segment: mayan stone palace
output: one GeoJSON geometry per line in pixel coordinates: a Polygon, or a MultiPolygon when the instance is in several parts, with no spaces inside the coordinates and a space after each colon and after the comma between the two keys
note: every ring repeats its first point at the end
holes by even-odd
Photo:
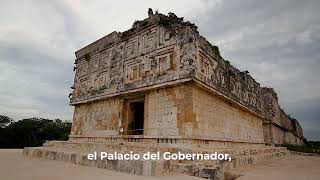
{"type": "Polygon", "coordinates": [[[199,34],[196,25],[181,18],[172,13],[165,15],[149,9],[147,18],[133,23],[132,28],[124,32],[113,32],[81,49],[76,52],[74,85],[72,87],[73,91],[70,95],[70,103],[74,108],[72,128],[68,141],[48,141],[42,147],[30,148],[25,148],[24,155],[67,161],[74,163],[141,175],[161,175],[167,172],[178,172],[200,177],[214,179],[223,179],[229,170],[264,160],[281,157],[290,153],[285,148],[275,146],[279,144],[302,144],[304,138],[302,129],[297,120],[287,115],[279,105],[277,93],[271,88],[263,87],[251,77],[248,71],[240,71],[221,56],[218,47],[209,42],[199,34]],[[157,152],[222,152],[231,154],[232,162],[216,161],[168,161],[164,160],[154,161],[89,161],[85,155],[93,151],[124,152],[133,151],[137,153],[142,153],[146,151],[157,152]]]}

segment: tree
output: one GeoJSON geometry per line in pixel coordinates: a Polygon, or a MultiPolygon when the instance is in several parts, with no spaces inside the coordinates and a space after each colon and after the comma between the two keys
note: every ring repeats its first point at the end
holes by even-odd
{"type": "Polygon", "coordinates": [[[5,127],[14,121],[9,117],[4,115],[0,115],[0,128],[4,128],[5,127]]]}
{"type": "Polygon", "coordinates": [[[52,120],[43,118],[28,118],[17,121],[13,121],[11,118],[5,117],[3,122],[5,122],[3,128],[0,128],[0,148],[19,148],[36,146],[40,146],[47,140],[67,140],[71,129],[71,122],[65,122],[59,119],[52,120]],[[7,123],[10,122],[10,124],[7,123]]]}

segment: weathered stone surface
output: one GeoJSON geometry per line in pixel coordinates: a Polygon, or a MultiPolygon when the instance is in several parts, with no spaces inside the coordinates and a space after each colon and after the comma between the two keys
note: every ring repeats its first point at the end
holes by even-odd
{"type": "Polygon", "coordinates": [[[145,124],[144,131],[146,135],[163,136],[198,136],[204,134],[210,137],[227,140],[234,140],[233,136],[239,137],[238,141],[248,141],[265,142],[271,144],[279,144],[288,143],[301,144],[303,137],[302,128],[296,120],[288,116],[279,106],[277,95],[271,88],[261,87],[250,75],[247,71],[242,72],[234,67],[220,55],[218,47],[211,44],[199,34],[195,25],[189,22],[185,22],[172,13],[167,16],[157,13],[149,13],[149,17],[142,21],[136,21],[130,30],[123,32],[114,32],[87,46],[76,52],[76,70],[74,89],[70,104],[75,105],[74,121],[71,135],[94,135],[99,136],[118,135],[121,128],[127,129],[130,125],[125,122],[126,115],[124,111],[127,96],[133,93],[140,93],[145,99],[145,124]],[[188,85],[179,87],[179,84],[192,81],[210,91],[222,96],[221,104],[226,101],[237,105],[232,111],[227,112],[232,106],[220,108],[220,104],[214,104],[213,96],[209,93],[205,96],[195,90],[190,90],[188,85]],[[246,121],[240,120],[240,113],[245,113],[245,117],[252,120],[246,121]],[[226,129],[226,121],[238,123],[226,129]],[[158,89],[176,85],[178,89],[158,89]],[[215,135],[210,135],[211,130],[217,130],[215,135]],[[239,106],[249,113],[240,112],[239,106]],[[249,117],[252,112],[256,117],[249,117]],[[210,120],[215,117],[218,121],[210,120]],[[249,130],[253,132],[245,134],[249,130]],[[264,135],[264,141],[260,138],[264,135]]]}
{"type": "Polygon", "coordinates": [[[231,169],[254,164],[259,161],[277,158],[287,155],[288,151],[284,148],[264,145],[283,144],[283,143],[298,144],[303,143],[303,131],[297,120],[287,115],[279,105],[277,95],[272,88],[261,87],[250,75],[248,71],[239,71],[220,55],[218,47],[210,44],[205,38],[200,35],[195,25],[180,18],[171,12],[166,16],[153,11],[149,9],[147,19],[135,22],[130,30],[123,32],[114,32],[81,49],[76,52],[74,88],[70,103],[75,106],[71,133],[69,141],[63,142],[54,141],[45,143],[43,147],[35,148],[24,148],[25,155],[70,162],[90,166],[146,176],[162,175],[168,172],[177,172],[210,179],[222,179],[232,176],[223,174],[231,169]],[[127,152],[131,151],[142,154],[148,151],[153,152],[212,153],[216,152],[229,154],[233,157],[231,162],[217,161],[166,161],[162,159],[158,161],[145,161],[141,160],[133,161],[104,160],[90,161],[84,156],[93,151],[112,153],[117,152],[127,152]]]}
{"type": "Polygon", "coordinates": [[[273,147],[266,147],[220,148],[197,147],[187,146],[183,148],[179,145],[174,147],[167,143],[148,144],[134,143],[127,142],[122,145],[108,142],[103,143],[97,142],[86,143],[82,142],[75,143],[75,142],[52,141],[47,143],[49,146],[26,148],[24,149],[23,154],[27,156],[63,161],[87,166],[140,175],[149,176],[160,176],[166,173],[171,172],[183,173],[189,175],[214,179],[224,179],[224,173],[239,167],[244,167],[261,161],[279,158],[288,154],[290,152],[285,149],[287,148],[273,147]],[[178,153],[176,152],[191,153],[210,153],[217,152],[230,154],[232,158],[231,162],[226,161],[222,162],[216,161],[190,161],[186,160],[180,161],[168,161],[161,159],[158,161],[151,161],[139,160],[133,161],[111,160],[88,160],[86,156],[88,153],[104,151],[109,152],[126,152],[133,151],[137,153],[144,153],[147,151],[151,151],[150,146],[156,148],[152,149],[162,153],[167,152],[178,153]]]}

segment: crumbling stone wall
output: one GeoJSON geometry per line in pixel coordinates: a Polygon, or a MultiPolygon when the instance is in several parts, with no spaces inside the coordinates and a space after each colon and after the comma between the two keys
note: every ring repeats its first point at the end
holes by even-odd
{"type": "Polygon", "coordinates": [[[197,58],[195,70],[195,74],[194,78],[217,90],[238,102],[261,114],[262,114],[262,106],[263,102],[261,96],[261,89],[260,84],[255,81],[249,74],[250,73],[246,71],[242,72],[237,69],[231,65],[229,61],[223,59],[220,54],[218,47],[212,45],[199,35],[196,37],[197,45],[197,58]]]}
{"type": "Polygon", "coordinates": [[[301,127],[297,120],[293,118],[286,114],[279,104],[277,95],[272,88],[262,88],[262,95],[264,103],[263,108],[265,116],[264,125],[265,133],[264,131],[265,137],[265,142],[271,144],[303,144],[303,132],[301,127]]]}
{"type": "Polygon", "coordinates": [[[154,15],[140,23],[135,23],[132,29],[122,33],[113,33],[76,52],[76,71],[74,89],[71,100],[71,104],[78,104],[90,100],[108,96],[113,96],[117,94],[136,89],[153,85],[164,84],[170,81],[186,79],[191,78],[192,70],[193,53],[190,49],[188,41],[183,34],[190,33],[191,30],[186,27],[179,33],[173,35],[170,29],[157,25],[168,17],[161,15],[154,15]]]}
{"type": "MultiPolygon", "coordinates": [[[[301,140],[303,136],[302,128],[297,121],[290,117],[280,108],[277,96],[273,89],[261,87],[250,75],[248,71],[241,71],[237,69],[221,56],[218,47],[211,44],[199,34],[195,25],[178,17],[170,12],[168,16],[150,11],[148,18],[134,23],[130,30],[123,32],[114,32],[83,48],[76,52],[75,68],[76,72],[71,100],[71,104],[76,106],[74,120],[73,134],[91,134],[93,127],[111,130],[117,131],[117,128],[121,128],[121,123],[117,127],[114,123],[109,127],[84,121],[90,118],[83,118],[87,107],[94,111],[99,105],[88,105],[110,98],[119,98],[127,93],[141,92],[145,93],[145,103],[147,110],[145,115],[150,121],[146,122],[149,129],[148,133],[155,135],[178,135],[191,136],[200,135],[203,131],[199,132],[199,125],[195,110],[197,99],[187,98],[187,100],[178,98],[182,96],[187,96],[191,94],[200,94],[185,88],[181,94],[179,88],[172,88],[160,89],[166,87],[178,86],[187,82],[194,82],[205,85],[209,89],[216,91],[233,103],[243,106],[252,114],[244,117],[243,113],[236,113],[234,109],[230,107],[223,109],[219,109],[219,113],[224,114],[225,118],[238,119],[240,128],[232,128],[228,130],[240,134],[240,139],[251,141],[255,135],[260,143],[262,135],[267,143],[279,143],[293,140],[292,136],[301,140]],[[250,127],[250,134],[242,135],[242,127],[250,127]],[[262,129],[256,118],[257,114],[265,126],[262,129]],[[160,105],[155,102],[167,102],[160,105]],[[228,108],[230,108],[230,112],[226,113],[228,108]],[[177,127],[173,126],[177,121],[177,127]],[[161,109],[158,113],[156,108],[161,109]],[[158,89],[156,94],[154,89],[158,89]]],[[[211,123],[206,116],[199,113],[198,118],[205,119],[203,122],[211,123]]],[[[209,110],[204,113],[213,116],[217,115],[209,110]]],[[[227,139],[234,135],[227,133],[223,137],[227,139]]],[[[226,127],[217,120],[217,127],[226,127]]],[[[96,116],[90,116],[93,121],[96,116]]],[[[123,117],[118,114],[118,119],[123,117]]]]}

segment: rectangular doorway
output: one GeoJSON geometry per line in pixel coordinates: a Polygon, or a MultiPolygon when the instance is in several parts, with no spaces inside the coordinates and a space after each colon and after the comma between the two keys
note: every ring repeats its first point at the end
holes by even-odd
{"type": "Polygon", "coordinates": [[[129,135],[143,135],[144,131],[144,97],[127,97],[124,104],[124,109],[123,114],[124,112],[123,126],[124,130],[124,134],[129,135]]]}
{"type": "Polygon", "coordinates": [[[144,124],[144,101],[140,102],[134,102],[130,103],[130,105],[132,109],[133,113],[133,134],[138,135],[139,135],[143,134],[144,124]]]}

